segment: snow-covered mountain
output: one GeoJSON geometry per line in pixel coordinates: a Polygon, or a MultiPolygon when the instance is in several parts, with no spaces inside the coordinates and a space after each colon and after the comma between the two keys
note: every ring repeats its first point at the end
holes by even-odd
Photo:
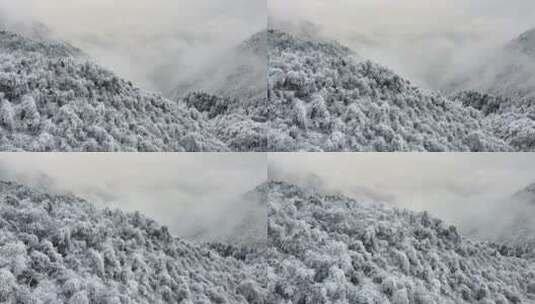
{"type": "Polygon", "coordinates": [[[230,245],[218,244],[205,245],[188,242],[171,236],[167,229],[138,213],[129,214],[117,210],[99,209],[90,203],[72,196],[54,195],[9,182],[0,182],[0,303],[68,303],[72,304],[107,303],[266,303],[265,271],[260,264],[247,265],[247,252],[254,249],[239,249],[230,245]]]}
{"type": "Polygon", "coordinates": [[[266,44],[263,33],[256,34],[238,47],[238,55],[221,61],[223,67],[202,74],[199,81],[176,89],[173,101],[158,94],[145,91],[134,84],[95,64],[89,56],[65,42],[53,40],[50,34],[24,36],[3,30],[0,34],[0,151],[171,151],[175,152],[188,151],[263,151],[267,150],[266,111],[266,79],[267,57],[261,54],[266,44]],[[210,92],[196,89],[210,87],[210,92]]]}
{"type": "Polygon", "coordinates": [[[100,209],[88,202],[69,195],[54,195],[10,182],[0,182],[0,302],[19,303],[285,303],[528,303],[535,301],[535,263],[531,257],[517,254],[514,247],[470,240],[459,235],[455,227],[447,225],[426,213],[417,213],[371,202],[362,202],[338,195],[322,194],[313,189],[304,189],[282,182],[267,182],[245,196],[256,201],[261,196],[269,211],[267,218],[268,243],[238,246],[227,243],[198,244],[175,238],[165,228],[138,213],[126,213],[116,210],[100,209]]]}
{"type": "Polygon", "coordinates": [[[177,87],[172,101],[154,93],[147,92],[96,64],[80,50],[66,43],[54,41],[47,34],[40,38],[31,38],[5,31],[0,33],[0,151],[324,151],[530,151],[535,149],[535,107],[529,98],[511,100],[510,96],[499,95],[462,93],[447,97],[415,87],[407,80],[380,65],[364,60],[349,49],[336,43],[315,38],[302,38],[274,30],[269,30],[255,35],[240,45],[232,58],[222,59],[220,65],[214,65],[199,75],[199,81],[177,87]],[[267,64],[266,48],[270,56],[267,64]],[[269,84],[266,92],[265,80],[269,84]]]}
{"type": "Polygon", "coordinates": [[[269,239],[271,246],[264,256],[268,269],[270,303],[391,303],[395,304],[424,303],[535,303],[535,265],[534,260],[515,256],[508,246],[473,241],[460,235],[454,226],[449,226],[428,214],[401,210],[375,203],[360,202],[340,195],[326,195],[280,182],[272,182],[263,186],[262,191],[269,193],[269,239]]]}
{"type": "Polygon", "coordinates": [[[31,39],[14,33],[1,31],[0,39],[0,150],[5,151],[203,151],[228,151],[228,147],[207,130],[206,123],[198,111],[168,100],[156,94],[146,92],[93,63],[79,50],[61,42],[31,39]]]}
{"type": "Polygon", "coordinates": [[[269,107],[270,119],[268,148],[272,151],[294,151],[298,150],[315,151],[507,151],[513,149],[503,139],[496,135],[481,111],[472,107],[467,107],[455,100],[417,88],[408,81],[386,68],[362,58],[349,49],[333,42],[298,37],[276,30],[268,30],[269,59],[269,107]]]}

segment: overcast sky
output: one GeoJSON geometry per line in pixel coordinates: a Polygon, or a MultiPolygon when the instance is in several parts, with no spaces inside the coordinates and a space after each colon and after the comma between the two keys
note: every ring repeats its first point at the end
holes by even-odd
{"type": "Polygon", "coordinates": [[[228,237],[227,232],[232,231],[244,216],[257,216],[259,226],[265,226],[266,211],[259,207],[254,201],[244,200],[243,195],[267,180],[267,155],[258,153],[223,153],[137,154],[109,153],[97,154],[85,153],[47,154],[1,153],[0,158],[0,178],[51,190],[58,193],[71,193],[90,200],[100,206],[108,206],[129,211],[138,210],[161,223],[166,225],[177,235],[193,238],[198,237],[212,239],[220,237],[228,237]]]}
{"type": "Polygon", "coordinates": [[[68,41],[81,48],[103,65],[114,70],[122,76],[134,81],[145,88],[157,91],[168,90],[174,79],[184,78],[184,74],[193,73],[205,62],[217,62],[218,55],[265,27],[267,22],[267,4],[265,0],[76,0],[0,0],[0,17],[9,19],[11,23],[30,23],[35,21],[43,23],[59,38],[68,41]]]}
{"type": "Polygon", "coordinates": [[[313,153],[309,154],[270,154],[270,179],[283,180],[303,185],[318,182],[310,177],[314,175],[320,177],[324,188],[329,191],[338,192],[357,198],[365,196],[374,200],[417,211],[426,210],[450,223],[458,225],[466,232],[490,223],[498,226],[501,220],[509,219],[513,212],[518,212],[511,204],[511,196],[535,181],[535,154],[509,153],[382,153],[313,153]]]}
{"type": "Polygon", "coordinates": [[[282,21],[298,22],[304,20],[315,23],[320,26],[322,34],[330,38],[334,38],[351,47],[367,58],[384,64],[420,85],[434,89],[439,88],[449,79],[456,76],[449,74],[463,72],[472,65],[478,64],[489,56],[489,51],[501,46],[525,31],[535,27],[535,1],[528,0],[357,0],[269,0],[270,15],[274,23],[282,21]]]}

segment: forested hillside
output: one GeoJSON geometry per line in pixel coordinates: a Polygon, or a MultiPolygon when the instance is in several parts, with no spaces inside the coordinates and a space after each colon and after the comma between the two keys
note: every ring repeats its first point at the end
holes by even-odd
{"type": "MultiPolygon", "coordinates": [[[[297,150],[316,151],[532,151],[535,147],[534,106],[529,78],[518,76],[525,75],[527,66],[523,65],[522,56],[516,56],[517,60],[496,77],[494,90],[485,90],[479,86],[470,87],[471,83],[480,83],[487,76],[464,81],[462,90],[452,95],[444,95],[419,88],[390,70],[363,58],[351,50],[334,42],[299,37],[276,30],[269,30],[269,110],[270,116],[269,149],[277,151],[293,151],[297,150]]],[[[529,34],[525,34],[518,39],[524,45],[529,34]]],[[[519,48],[509,47],[517,52],[519,48]]]]}
{"type": "Polygon", "coordinates": [[[199,112],[178,103],[170,101],[156,94],[143,91],[130,82],[122,79],[93,63],[79,50],[65,43],[41,40],[35,40],[16,34],[4,31],[0,35],[0,150],[5,151],[225,151],[230,149],[209,132],[205,122],[199,112]]]}
{"type": "MultiPolygon", "coordinates": [[[[119,210],[99,209],[90,203],[72,196],[54,195],[13,183],[0,182],[0,303],[63,303],[76,304],[99,303],[106,304],[137,303],[263,303],[266,296],[264,270],[261,265],[246,265],[244,257],[222,256],[213,247],[220,249],[221,245],[205,245],[193,243],[172,236],[166,228],[138,213],[125,213],[119,210]]],[[[239,252],[229,245],[226,250],[239,252]]]]}
{"type": "Polygon", "coordinates": [[[513,248],[496,244],[473,241],[462,237],[454,226],[450,226],[425,212],[417,213],[385,206],[375,202],[361,202],[339,195],[326,195],[280,182],[271,182],[263,187],[263,191],[269,193],[269,238],[272,248],[266,255],[270,285],[270,303],[391,303],[396,304],[419,303],[529,303],[535,302],[535,264],[532,259],[517,257],[513,248]]]}

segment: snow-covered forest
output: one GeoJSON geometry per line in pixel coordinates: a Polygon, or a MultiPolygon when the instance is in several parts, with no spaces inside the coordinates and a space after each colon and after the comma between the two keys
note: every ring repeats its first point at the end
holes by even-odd
{"type": "Polygon", "coordinates": [[[426,212],[418,213],[394,208],[372,202],[358,201],[339,195],[327,195],[281,182],[271,182],[263,187],[269,194],[269,238],[271,247],[267,252],[266,261],[272,303],[519,303],[532,303],[535,299],[535,265],[532,258],[525,256],[523,249],[494,243],[474,241],[461,236],[455,226],[450,226],[426,212]]]}
{"type": "Polygon", "coordinates": [[[179,239],[170,234],[167,228],[138,213],[127,213],[117,210],[96,208],[93,204],[72,196],[54,195],[9,182],[0,182],[0,303],[68,303],[72,304],[99,303],[263,303],[267,293],[265,271],[260,264],[247,265],[248,249],[241,249],[228,244],[198,244],[179,239]],[[219,254],[219,250],[227,255],[219,254]]]}
{"type": "MultiPolygon", "coordinates": [[[[276,29],[268,31],[270,60],[269,69],[270,122],[272,126],[269,137],[269,150],[276,151],[487,151],[532,151],[534,147],[533,100],[529,96],[520,96],[467,88],[453,93],[445,94],[418,87],[389,69],[362,57],[356,52],[335,42],[301,34],[290,34],[276,29]]],[[[515,74],[500,75],[503,79],[515,74]]],[[[509,70],[514,70],[517,66],[509,66],[509,70]]],[[[517,92],[516,88],[510,88],[511,92],[517,92]]]]}
{"type": "MultiPolygon", "coordinates": [[[[1,34],[0,92],[2,100],[1,108],[0,145],[2,151],[104,151],[108,152],[127,151],[153,152],[158,151],[264,151],[266,146],[266,136],[263,124],[266,120],[262,105],[266,103],[265,90],[257,87],[243,93],[240,86],[231,93],[227,87],[228,98],[194,90],[173,101],[158,94],[145,91],[134,84],[97,65],[80,50],[65,43],[48,39],[32,38],[3,30],[1,34]]],[[[243,43],[243,51],[255,58],[261,58],[253,51],[257,43],[262,43],[260,34],[243,43]]],[[[233,79],[245,79],[245,75],[253,65],[246,65],[236,71],[233,79]]]]}
{"type": "Polygon", "coordinates": [[[206,130],[206,124],[199,112],[163,98],[156,94],[145,92],[129,82],[118,77],[88,60],[82,52],[63,43],[36,40],[3,30],[0,34],[1,44],[0,84],[1,90],[1,133],[0,146],[2,151],[154,151],[228,151],[227,146],[206,130]]]}
{"type": "Polygon", "coordinates": [[[535,301],[535,266],[531,249],[511,244],[475,241],[462,236],[456,228],[424,212],[418,213],[367,200],[360,201],[340,195],[323,193],[314,188],[302,188],[283,182],[270,181],[248,193],[247,197],[262,197],[269,210],[267,218],[268,243],[243,244],[190,242],[172,235],[167,228],[137,212],[129,214],[119,210],[98,208],[91,203],[71,195],[56,195],[11,182],[0,182],[0,303],[310,303],[530,303],[535,301]]]}
{"type": "Polygon", "coordinates": [[[535,66],[523,64],[532,57],[531,48],[533,33],[527,32],[511,42],[503,52],[505,59],[476,70],[470,77],[450,82],[448,90],[436,91],[420,87],[389,68],[363,57],[360,53],[328,38],[273,29],[256,33],[219,57],[220,63],[201,68],[186,79],[180,80],[170,92],[149,92],[100,65],[82,50],[47,34],[46,27],[41,31],[35,30],[33,34],[2,31],[0,51],[0,151],[139,151],[144,152],[171,151],[257,151],[434,151],[532,151],[535,146],[535,133],[532,71],[535,66]]]}

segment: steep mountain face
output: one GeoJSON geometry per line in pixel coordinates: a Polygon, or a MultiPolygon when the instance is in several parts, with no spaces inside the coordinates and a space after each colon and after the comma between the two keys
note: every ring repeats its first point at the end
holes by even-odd
{"type": "Polygon", "coordinates": [[[246,265],[246,251],[220,244],[200,245],[173,238],[165,228],[137,213],[127,214],[116,210],[98,209],[86,201],[70,196],[52,195],[12,183],[0,182],[0,303],[69,303],[73,304],[98,303],[264,303],[266,297],[264,269],[259,265],[246,265]],[[240,259],[234,257],[237,253],[242,252],[240,259]],[[228,252],[226,257],[217,252],[228,252]]]}
{"type": "Polygon", "coordinates": [[[269,109],[270,125],[268,145],[271,151],[294,151],[298,150],[315,151],[506,151],[512,148],[496,135],[483,119],[484,115],[478,110],[434,93],[423,91],[389,70],[369,61],[364,61],[350,50],[335,43],[317,41],[300,38],[275,30],[269,30],[268,34],[269,56],[269,109]]]}
{"type": "Polygon", "coordinates": [[[269,193],[269,239],[271,247],[265,254],[265,260],[268,265],[270,303],[392,303],[396,304],[417,303],[531,303],[535,301],[535,264],[532,260],[511,255],[507,247],[472,241],[459,235],[456,229],[427,214],[395,209],[374,203],[368,204],[338,195],[323,195],[284,183],[272,182],[263,186],[263,191],[269,193]]]}
{"type": "Polygon", "coordinates": [[[89,61],[81,51],[64,43],[39,39],[35,40],[2,30],[0,34],[0,150],[5,151],[228,151],[229,147],[210,132],[206,123],[198,111],[165,99],[159,95],[146,92],[89,61]]]}

